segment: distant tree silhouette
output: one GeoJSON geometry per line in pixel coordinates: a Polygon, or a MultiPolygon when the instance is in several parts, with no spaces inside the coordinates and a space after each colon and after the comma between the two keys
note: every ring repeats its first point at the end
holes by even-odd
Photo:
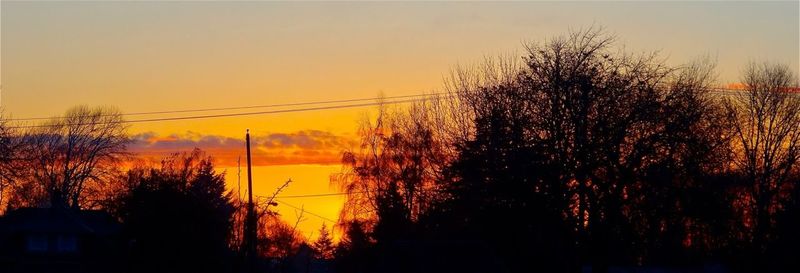
{"type": "Polygon", "coordinates": [[[571,256],[573,242],[570,238],[570,229],[561,217],[560,208],[548,202],[551,196],[541,189],[537,190],[537,181],[543,172],[542,160],[535,151],[528,134],[532,122],[524,89],[518,78],[523,69],[521,62],[507,58],[490,59],[476,70],[456,70],[450,84],[459,95],[461,111],[469,111],[472,119],[467,127],[473,130],[464,142],[454,143],[459,154],[444,171],[445,188],[450,198],[440,204],[439,213],[433,213],[423,221],[426,227],[437,231],[432,238],[442,238],[445,247],[438,259],[446,259],[459,270],[470,272],[492,271],[501,272],[518,272],[536,268],[552,272],[562,272],[570,269],[567,258],[571,256]],[[474,254],[464,253],[463,248],[474,249],[474,254]],[[470,263],[458,263],[465,260],[470,263]]]}
{"type": "Polygon", "coordinates": [[[20,163],[21,141],[16,130],[11,128],[4,114],[0,111],[0,211],[4,210],[8,204],[8,195],[13,194],[13,188],[15,180],[20,179],[19,175],[25,170],[20,163]]]}
{"type": "Polygon", "coordinates": [[[727,193],[730,156],[730,142],[731,132],[726,120],[724,108],[720,100],[709,92],[714,79],[713,63],[705,59],[675,69],[662,92],[664,96],[657,115],[659,131],[651,137],[653,152],[642,159],[651,162],[635,173],[637,182],[625,190],[628,194],[639,198],[631,198],[626,208],[637,238],[633,251],[635,259],[650,263],[673,265],[684,265],[701,262],[719,253],[718,249],[724,246],[732,216],[728,206],[727,193]]]}
{"type": "Polygon", "coordinates": [[[334,268],[337,272],[352,272],[354,273],[374,271],[375,262],[374,257],[379,256],[371,250],[373,250],[373,242],[364,227],[365,224],[357,220],[353,220],[343,225],[344,233],[343,237],[337,246],[334,253],[335,257],[334,268]]]}
{"type": "Polygon", "coordinates": [[[163,160],[160,167],[154,168],[141,167],[130,170],[123,179],[129,187],[128,191],[122,192],[114,209],[124,224],[125,235],[132,241],[131,270],[137,272],[224,272],[230,270],[231,256],[228,246],[228,239],[231,233],[233,208],[230,193],[225,191],[224,174],[215,173],[210,157],[205,157],[201,151],[196,150],[189,154],[176,154],[163,160]]]}
{"type": "MultiPolygon", "coordinates": [[[[342,153],[342,171],[331,176],[331,183],[347,195],[336,228],[344,234],[336,245],[325,223],[312,245],[297,229],[304,217],[301,208],[293,225],[272,209],[274,198],[256,199],[258,269],[290,272],[303,262],[307,266],[314,251],[319,259],[330,260],[336,272],[584,272],[607,272],[614,266],[698,267],[721,262],[735,272],[795,272],[800,266],[800,99],[796,75],[785,65],[754,62],[743,70],[743,91],[722,95],[711,90],[715,83],[714,62],[706,59],[671,67],[656,53],[631,54],[615,49],[615,38],[594,26],[540,42],[527,43],[522,58],[510,55],[485,59],[482,64],[454,69],[436,99],[417,102],[406,108],[379,107],[377,116],[364,118],[359,127],[360,146],[342,153]]],[[[122,173],[128,140],[122,116],[116,109],[81,107],[27,130],[15,130],[0,116],[0,204],[8,208],[39,206],[105,209],[120,219],[130,243],[128,267],[130,272],[236,272],[242,254],[247,203],[226,190],[223,173],[216,173],[211,157],[199,150],[167,156],[158,166],[135,164],[122,173]]]]}
{"type": "MultiPolygon", "coordinates": [[[[297,211],[296,220],[293,224],[283,219],[281,214],[270,208],[278,203],[274,202],[273,196],[277,197],[282,190],[290,185],[291,180],[279,186],[272,196],[267,197],[263,196],[254,197],[255,212],[257,219],[256,243],[257,259],[256,271],[271,270],[281,272],[295,272],[292,270],[299,270],[295,256],[301,253],[304,247],[308,247],[307,240],[298,229],[299,223],[306,220],[303,210],[297,211]]],[[[235,197],[232,201],[234,208],[234,212],[231,217],[233,227],[230,235],[228,244],[230,249],[238,254],[239,263],[243,265],[247,262],[244,249],[245,241],[244,233],[247,211],[247,201],[235,197]]],[[[239,268],[237,272],[243,270],[239,268]]]]}
{"type": "MultiPolygon", "coordinates": [[[[340,219],[342,227],[363,231],[365,245],[374,258],[358,265],[366,270],[409,272],[431,270],[526,272],[533,268],[548,272],[580,271],[583,266],[590,266],[594,272],[606,272],[610,266],[662,265],[688,267],[718,260],[736,261],[740,245],[748,245],[742,224],[749,220],[736,212],[738,204],[753,204],[738,194],[743,175],[731,162],[736,162],[742,125],[733,124],[747,119],[731,118],[754,112],[725,101],[710,90],[715,81],[714,62],[706,59],[675,67],[667,66],[657,54],[630,54],[613,50],[614,37],[604,34],[600,28],[588,28],[540,43],[529,43],[522,61],[511,58],[487,59],[483,65],[454,71],[445,88],[452,97],[435,103],[423,103],[389,116],[382,107],[375,121],[362,124],[362,150],[343,153],[344,172],[333,180],[350,194],[340,219]],[[412,124],[401,128],[395,124],[412,124]]],[[[352,266],[369,255],[355,255],[345,239],[336,252],[338,264],[352,266]]],[[[772,203],[768,206],[787,206],[779,224],[790,226],[788,203],[772,203]]],[[[795,187],[786,182],[776,197],[786,198],[795,187]]],[[[772,148],[793,149],[792,139],[777,144],[769,139],[772,148]]],[[[776,165],[786,168],[781,176],[791,174],[796,162],[787,161],[776,165]]],[[[796,128],[793,115],[782,115],[787,128],[796,128]]],[[[774,90],[789,90],[786,83],[774,90]]]]}
{"type": "Polygon", "coordinates": [[[800,248],[796,247],[800,244],[800,212],[800,200],[796,197],[800,195],[800,172],[795,172],[791,182],[793,186],[793,198],[784,202],[784,209],[776,213],[775,218],[775,228],[774,235],[766,245],[765,254],[767,261],[765,271],[774,272],[793,272],[800,268],[800,260],[796,259],[800,256],[800,248]]]}
{"type": "Polygon", "coordinates": [[[333,177],[332,182],[348,194],[341,216],[344,224],[356,219],[367,226],[375,236],[390,240],[398,239],[409,234],[412,223],[418,220],[440,196],[436,183],[444,161],[440,143],[438,143],[430,124],[430,117],[426,116],[424,108],[412,108],[410,112],[402,113],[388,112],[386,108],[380,106],[378,116],[373,120],[364,119],[360,129],[361,146],[359,151],[348,151],[343,154],[343,172],[333,177]]]}
{"type": "Polygon", "coordinates": [[[121,113],[114,108],[106,107],[90,108],[83,105],[68,110],[62,117],[55,118],[30,129],[21,136],[23,143],[21,154],[24,166],[21,171],[27,172],[17,184],[11,205],[16,207],[27,206],[60,206],[76,208],[83,206],[96,206],[91,198],[87,199],[88,191],[97,191],[115,172],[126,155],[125,148],[128,141],[121,113]]]}
{"type": "Polygon", "coordinates": [[[322,259],[328,260],[333,258],[335,247],[332,237],[324,222],[319,231],[318,239],[312,245],[316,252],[317,258],[322,259]]]}
{"type": "MultiPolygon", "coordinates": [[[[610,263],[627,264],[636,262],[635,244],[643,244],[644,230],[650,229],[642,219],[634,223],[633,216],[654,215],[644,205],[665,201],[649,194],[645,170],[666,164],[669,158],[679,167],[688,158],[695,158],[699,164],[723,152],[712,133],[721,128],[714,122],[716,106],[707,98],[704,90],[710,82],[710,68],[696,66],[681,70],[665,66],[655,54],[635,55],[613,52],[609,49],[615,39],[596,28],[589,28],[539,44],[529,43],[523,65],[518,65],[511,61],[501,61],[486,65],[481,74],[459,73],[454,86],[459,86],[460,99],[473,114],[474,136],[461,146],[461,153],[452,166],[454,200],[462,199],[463,207],[470,207],[459,218],[489,217],[479,221],[489,226],[508,218],[524,229],[510,234],[552,234],[553,241],[545,244],[568,246],[576,239],[582,257],[570,264],[592,263],[595,271],[604,271],[610,263]],[[530,215],[533,222],[528,223],[513,215],[530,215]],[[717,130],[695,135],[708,129],[717,130]],[[641,196],[638,200],[629,195],[641,196]],[[705,124],[712,117],[710,125],[705,124]]],[[[500,248],[512,249],[524,257],[548,257],[541,254],[519,252],[524,246],[506,245],[500,248]]],[[[522,242],[526,245],[544,244],[515,237],[498,239],[497,242],[522,242]]],[[[555,258],[543,258],[542,264],[568,264],[555,258]]],[[[483,225],[469,224],[479,230],[492,230],[483,225]]],[[[515,265],[511,270],[525,270],[526,265],[515,265]]],[[[509,234],[499,230],[487,234],[509,234]]],[[[668,188],[676,186],[668,179],[668,188]]],[[[508,260],[527,260],[520,257],[508,260]]],[[[564,254],[572,252],[562,248],[564,254]]]]}
{"type": "Polygon", "coordinates": [[[734,145],[735,153],[734,162],[742,178],[743,188],[738,199],[746,217],[742,217],[742,224],[750,227],[753,251],[751,255],[757,259],[755,266],[762,266],[765,249],[774,236],[775,217],[785,208],[787,202],[791,202],[798,197],[791,192],[797,185],[797,181],[792,181],[792,176],[797,171],[800,158],[800,96],[789,88],[798,85],[796,77],[787,66],[767,63],[752,63],[744,70],[743,81],[745,88],[743,92],[726,101],[730,121],[734,130],[734,145]]]}
{"type": "Polygon", "coordinates": [[[434,127],[433,117],[427,110],[430,105],[418,104],[408,109],[393,111],[382,106],[374,119],[365,119],[362,123],[359,132],[362,142],[359,150],[345,152],[342,157],[343,171],[339,174],[332,177],[332,183],[348,194],[340,218],[340,229],[353,229],[353,223],[357,222],[359,227],[366,230],[369,240],[377,243],[370,251],[383,259],[372,264],[380,267],[371,270],[386,271],[403,271],[405,266],[410,266],[414,258],[410,254],[415,247],[412,242],[418,241],[418,221],[428,213],[438,201],[445,198],[446,194],[439,185],[441,171],[448,159],[444,144],[434,127]],[[408,245],[402,251],[394,246],[398,244],[408,245]]]}
{"type": "Polygon", "coordinates": [[[297,229],[297,223],[299,223],[300,219],[293,225],[281,219],[280,215],[274,213],[263,214],[259,219],[259,227],[258,249],[261,256],[273,258],[284,259],[296,254],[300,246],[306,243],[306,238],[303,237],[297,229]]]}

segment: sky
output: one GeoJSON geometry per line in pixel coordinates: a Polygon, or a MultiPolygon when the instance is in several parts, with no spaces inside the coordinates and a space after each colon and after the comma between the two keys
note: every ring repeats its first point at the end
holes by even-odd
{"type": "MultiPolygon", "coordinates": [[[[21,2],[0,1],[0,103],[7,118],[55,117],[73,105],[111,105],[126,113],[273,104],[419,94],[439,90],[453,66],[474,64],[487,56],[522,52],[525,42],[539,41],[580,28],[599,25],[618,37],[616,46],[631,52],[659,51],[669,64],[679,65],[706,55],[716,60],[719,84],[738,82],[740,70],[750,61],[784,62],[797,74],[800,55],[800,5],[797,1],[779,2],[321,2],[154,1],[150,2],[21,2]]],[[[199,146],[217,158],[220,171],[226,171],[229,188],[237,188],[237,159],[244,161],[244,132],[251,128],[254,150],[254,194],[269,195],[288,178],[293,180],[283,196],[339,192],[329,181],[330,174],[340,171],[339,156],[342,151],[356,148],[355,134],[359,120],[369,113],[369,107],[224,118],[142,123],[131,124],[129,131],[135,141],[132,150],[150,158],[199,146]]],[[[342,196],[306,198],[288,198],[283,201],[323,217],[307,215],[299,227],[304,235],[313,237],[325,217],[336,220],[342,196]]],[[[294,223],[295,209],[279,205],[277,210],[294,223]]]]}

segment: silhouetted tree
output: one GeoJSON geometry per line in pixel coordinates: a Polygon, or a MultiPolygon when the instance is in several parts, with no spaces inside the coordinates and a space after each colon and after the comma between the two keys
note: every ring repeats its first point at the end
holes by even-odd
{"type": "Polygon", "coordinates": [[[776,212],[775,219],[775,231],[771,241],[766,244],[765,254],[768,259],[766,267],[763,271],[774,272],[793,272],[800,268],[800,260],[796,259],[800,256],[800,248],[797,247],[800,243],[800,210],[800,200],[796,197],[800,195],[800,172],[796,171],[791,182],[793,186],[792,194],[793,198],[785,201],[782,211],[776,212]]]}
{"type": "Polygon", "coordinates": [[[312,244],[317,254],[317,258],[322,259],[328,260],[333,258],[335,247],[332,237],[324,222],[319,231],[318,239],[312,244]]]}
{"type": "Polygon", "coordinates": [[[297,253],[300,246],[306,243],[307,240],[298,232],[297,227],[298,223],[303,219],[301,214],[295,223],[291,224],[281,219],[279,214],[273,213],[266,213],[259,216],[258,245],[259,254],[263,257],[285,259],[297,253]]]}
{"type": "Polygon", "coordinates": [[[365,224],[357,220],[353,220],[343,224],[344,235],[335,250],[334,257],[335,255],[334,268],[337,272],[349,272],[358,273],[371,272],[375,264],[374,257],[378,255],[371,251],[374,243],[365,229],[365,224]]]}
{"type": "Polygon", "coordinates": [[[467,128],[473,128],[463,142],[453,143],[459,154],[445,171],[443,181],[449,197],[440,207],[441,212],[433,213],[424,222],[427,228],[435,230],[435,235],[447,245],[435,259],[446,259],[453,266],[460,266],[456,270],[476,272],[488,270],[502,272],[517,272],[535,268],[557,272],[569,269],[565,258],[570,256],[572,242],[569,238],[569,228],[562,219],[560,209],[548,203],[549,196],[542,187],[537,189],[542,159],[536,154],[528,133],[533,120],[529,110],[530,102],[524,95],[526,91],[519,81],[519,76],[523,69],[520,63],[511,58],[489,59],[476,70],[456,70],[450,84],[457,93],[463,111],[468,111],[473,118],[467,128]],[[474,254],[463,252],[463,248],[472,249],[474,254]],[[468,259],[471,263],[458,263],[468,259]]]}
{"type": "Polygon", "coordinates": [[[346,234],[336,253],[338,269],[346,271],[395,271],[526,272],[537,269],[547,272],[576,272],[589,265],[593,272],[607,272],[610,266],[658,265],[688,267],[723,259],[735,266],[747,247],[772,253],[775,263],[792,264],[785,249],[798,237],[788,230],[797,227],[797,171],[800,105],[793,76],[785,66],[753,65],[744,72],[747,91],[731,100],[711,89],[715,83],[714,63],[706,59],[679,66],[669,66],[655,53],[631,54],[613,49],[615,38],[594,27],[538,43],[528,43],[524,58],[488,58],[482,66],[455,69],[438,100],[389,114],[381,107],[377,119],[361,124],[362,149],[343,153],[344,171],[332,180],[349,194],[339,221],[346,234]]]}
{"type": "MultiPolygon", "coordinates": [[[[744,189],[739,197],[744,207],[744,213],[751,216],[742,219],[744,225],[752,228],[752,246],[755,252],[753,256],[760,260],[768,242],[773,238],[775,215],[782,211],[786,203],[797,197],[792,195],[790,189],[797,187],[796,182],[791,180],[793,173],[797,170],[800,157],[800,95],[789,88],[797,85],[797,79],[787,66],[767,63],[757,64],[752,62],[744,71],[743,80],[744,90],[726,101],[730,121],[734,130],[734,148],[736,152],[734,163],[742,176],[744,189]]],[[[764,261],[755,261],[758,265],[764,261]]]]}
{"type": "Polygon", "coordinates": [[[706,59],[677,68],[662,91],[663,97],[657,113],[659,128],[648,141],[653,143],[651,152],[641,159],[650,162],[633,173],[637,181],[625,189],[628,196],[633,196],[625,207],[626,215],[632,223],[637,240],[633,250],[634,258],[641,262],[676,265],[702,261],[712,256],[724,244],[731,218],[726,195],[730,156],[730,131],[721,100],[710,91],[714,80],[713,63],[706,59]]]}
{"type": "Polygon", "coordinates": [[[62,116],[33,127],[21,137],[24,144],[21,152],[24,157],[24,178],[16,183],[14,206],[60,206],[76,208],[95,205],[91,199],[87,199],[87,191],[97,190],[114,175],[116,170],[126,155],[125,148],[128,141],[122,116],[117,109],[106,107],[91,108],[84,106],[79,106],[69,110],[62,116]]]}
{"type": "Polygon", "coordinates": [[[11,128],[4,114],[0,113],[0,211],[4,210],[7,204],[8,198],[5,198],[10,194],[12,194],[14,180],[18,179],[22,169],[19,158],[20,156],[21,140],[15,130],[11,128]]]}
{"type": "Polygon", "coordinates": [[[445,161],[441,147],[430,128],[429,119],[421,105],[416,105],[408,112],[389,113],[384,107],[379,107],[379,112],[374,121],[366,119],[361,125],[360,134],[362,140],[360,150],[356,152],[348,151],[344,153],[342,161],[344,170],[339,174],[333,177],[332,182],[348,193],[341,219],[346,223],[354,219],[366,224],[374,235],[391,241],[409,234],[411,226],[440,196],[435,183],[445,161]]]}
{"type": "MultiPolygon", "coordinates": [[[[350,168],[339,181],[350,194],[343,216],[364,213],[367,217],[342,218],[368,220],[367,231],[382,264],[388,259],[413,260],[426,259],[409,253],[438,248],[425,263],[472,257],[458,250],[467,246],[485,255],[485,266],[495,271],[523,272],[535,267],[548,271],[575,271],[588,264],[601,273],[611,265],[637,265],[648,263],[687,265],[716,257],[729,242],[730,225],[733,219],[727,194],[730,188],[731,129],[723,103],[709,90],[714,81],[713,63],[705,60],[678,67],[667,67],[656,53],[636,55],[612,51],[614,38],[593,27],[539,44],[530,43],[522,63],[510,58],[488,59],[482,67],[456,70],[446,88],[454,96],[449,103],[431,103],[429,119],[403,112],[392,119],[392,125],[405,118],[407,124],[424,123],[411,130],[396,130],[381,113],[375,123],[362,127],[362,153],[344,153],[344,165],[350,168]],[[408,197],[421,188],[432,195],[416,205],[423,209],[416,212],[408,197]],[[430,245],[436,239],[446,247],[430,245]],[[421,181],[415,173],[427,173],[421,181]],[[428,149],[437,153],[416,153],[428,149]]],[[[455,270],[484,270],[475,264],[455,270]]]]}
{"type": "Polygon", "coordinates": [[[210,157],[205,157],[198,149],[189,154],[176,154],[164,159],[159,168],[149,168],[141,167],[130,170],[122,180],[130,187],[128,191],[121,193],[116,211],[123,223],[125,235],[132,241],[131,271],[147,272],[157,271],[176,272],[223,272],[230,270],[231,256],[228,246],[228,239],[231,233],[233,206],[231,202],[231,194],[225,190],[224,175],[216,173],[210,157]]]}

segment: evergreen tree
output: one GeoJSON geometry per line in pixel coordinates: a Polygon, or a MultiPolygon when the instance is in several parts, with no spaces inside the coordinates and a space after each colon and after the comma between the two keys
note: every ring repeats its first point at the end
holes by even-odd
{"type": "Polygon", "coordinates": [[[313,243],[313,247],[317,254],[317,258],[322,259],[329,259],[333,258],[334,244],[331,236],[329,230],[328,232],[327,226],[323,223],[319,231],[319,236],[317,240],[313,243]]]}

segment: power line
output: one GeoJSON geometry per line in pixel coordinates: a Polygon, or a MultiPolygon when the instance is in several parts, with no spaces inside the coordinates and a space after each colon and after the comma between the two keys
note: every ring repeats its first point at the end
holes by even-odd
{"type": "MultiPolygon", "coordinates": [[[[388,97],[383,99],[389,99],[408,98],[415,97],[414,99],[396,100],[392,100],[368,103],[326,106],[265,111],[218,114],[186,116],[125,120],[117,122],[97,122],[66,124],[67,125],[102,125],[116,123],[135,123],[154,122],[184,120],[216,118],[257,115],[311,111],[337,109],[351,108],[389,104],[398,104],[422,101],[433,99],[450,98],[456,95],[452,93],[432,93],[425,95],[412,95],[388,97]],[[440,97],[438,95],[445,95],[440,97]]],[[[237,107],[184,110],[132,113],[127,115],[138,114],[173,113],[186,112],[209,111],[228,109],[238,109],[271,107],[277,105],[265,106],[253,106],[237,107]]],[[[302,103],[282,104],[285,105],[306,105],[323,104],[346,101],[354,101],[375,100],[379,98],[358,99],[334,101],[306,102],[302,103]]],[[[41,128],[61,126],[57,124],[49,124],[45,125],[31,125],[13,126],[7,127],[11,129],[41,128]]],[[[720,88],[705,89],[711,93],[738,93],[743,91],[738,89],[720,88]]],[[[15,121],[44,119],[46,118],[27,118],[23,119],[11,119],[8,121],[15,121]]]]}
{"type": "Polygon", "coordinates": [[[360,191],[358,192],[342,192],[326,193],[314,194],[296,195],[292,195],[280,196],[280,198],[307,198],[320,197],[339,196],[353,194],[359,194],[370,193],[370,191],[360,191]]]}
{"type": "MultiPolygon", "coordinates": [[[[144,112],[140,112],[122,113],[123,116],[138,116],[145,115],[168,114],[202,112],[216,111],[237,110],[281,107],[298,106],[324,104],[330,104],[356,102],[363,101],[374,101],[380,99],[384,99],[389,100],[409,98],[428,97],[447,94],[448,93],[431,93],[429,94],[405,95],[398,96],[363,98],[336,100],[329,100],[306,102],[261,105],[241,106],[227,107],[207,108],[176,110],[167,110],[144,112]]],[[[64,117],[32,117],[28,118],[17,118],[9,119],[6,121],[28,121],[41,120],[64,119],[64,117]]],[[[113,116],[113,114],[109,114],[107,115],[100,115],[103,116],[113,116]]]]}
{"type": "Polygon", "coordinates": [[[277,198],[273,199],[280,203],[295,209],[300,210],[311,215],[319,218],[323,220],[328,221],[335,224],[337,221],[331,219],[312,212],[307,210],[308,209],[298,207],[283,201],[277,198]]]}
{"type": "MultiPolygon", "coordinates": [[[[301,112],[322,110],[339,109],[372,106],[380,105],[397,104],[424,101],[429,98],[418,98],[416,99],[396,100],[368,103],[328,106],[312,107],[306,108],[286,109],[267,111],[248,112],[220,114],[206,115],[186,116],[144,119],[130,120],[125,120],[118,122],[93,122],[85,123],[65,124],[71,126],[94,125],[103,125],[117,123],[136,123],[153,122],[200,119],[218,118],[242,116],[259,115],[283,113],[301,112]]],[[[12,129],[41,128],[61,126],[50,124],[48,125],[11,126],[9,128],[12,129]]]]}
{"type": "Polygon", "coordinates": [[[340,196],[344,195],[353,194],[366,193],[364,192],[354,192],[350,193],[344,192],[337,192],[335,193],[326,193],[316,194],[296,195],[292,195],[282,196],[279,198],[306,198],[321,197],[340,196]]]}
{"type": "MultiPolygon", "coordinates": [[[[340,196],[354,194],[362,194],[371,193],[376,194],[380,192],[378,191],[358,191],[354,192],[340,192],[326,193],[312,194],[296,195],[292,195],[280,196],[280,198],[285,198],[283,199],[292,198],[312,198],[321,197],[340,196]]],[[[442,190],[430,189],[428,189],[428,191],[440,192],[444,192],[442,190]]]]}
{"type": "MultiPolygon", "coordinates": [[[[391,100],[408,98],[431,97],[442,95],[446,97],[454,96],[451,92],[439,92],[437,93],[411,95],[391,96],[380,98],[375,97],[367,98],[360,98],[337,100],[326,100],[307,102],[258,105],[226,107],[189,109],[177,110],[168,110],[122,113],[122,116],[138,116],[145,115],[168,114],[217,111],[236,110],[267,108],[298,106],[324,104],[329,104],[355,102],[382,99],[391,100]]],[[[7,121],[26,121],[64,119],[64,117],[31,117],[29,118],[17,118],[7,119],[7,121]]],[[[741,92],[744,90],[729,88],[709,88],[705,90],[715,93],[736,93],[741,92]]],[[[111,115],[100,115],[103,116],[113,116],[111,115]]]]}

